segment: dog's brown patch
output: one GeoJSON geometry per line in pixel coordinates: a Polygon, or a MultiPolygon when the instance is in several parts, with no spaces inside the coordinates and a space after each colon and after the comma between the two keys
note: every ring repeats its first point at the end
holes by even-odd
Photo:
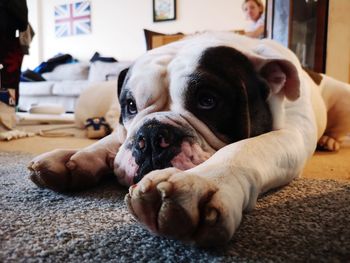
{"type": "Polygon", "coordinates": [[[323,78],[323,76],[319,73],[313,71],[309,69],[304,68],[304,69],[315,83],[318,85],[320,84],[323,78]]]}

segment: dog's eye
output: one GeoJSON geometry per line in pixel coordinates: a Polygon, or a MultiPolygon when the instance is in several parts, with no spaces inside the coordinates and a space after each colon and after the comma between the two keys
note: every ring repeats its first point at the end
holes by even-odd
{"type": "Polygon", "coordinates": [[[198,108],[206,110],[212,109],[217,105],[217,101],[216,97],[212,94],[206,92],[202,92],[198,94],[197,103],[198,108]]]}
{"type": "Polygon", "coordinates": [[[126,104],[127,106],[127,110],[128,114],[133,115],[135,115],[137,113],[137,109],[135,101],[132,99],[128,99],[126,104]]]}

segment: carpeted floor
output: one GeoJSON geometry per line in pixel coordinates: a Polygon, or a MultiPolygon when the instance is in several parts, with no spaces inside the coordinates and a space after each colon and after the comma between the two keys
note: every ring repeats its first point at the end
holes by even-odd
{"type": "Polygon", "coordinates": [[[260,198],[255,211],[245,215],[243,221],[234,238],[225,248],[207,250],[160,237],[154,236],[142,228],[128,213],[123,200],[126,190],[121,188],[112,180],[90,191],[67,195],[60,194],[37,188],[27,178],[26,164],[32,156],[28,154],[14,153],[0,153],[0,262],[179,262],[350,262],[350,182],[346,182],[327,180],[299,179],[278,191],[272,192],[260,198]]]}

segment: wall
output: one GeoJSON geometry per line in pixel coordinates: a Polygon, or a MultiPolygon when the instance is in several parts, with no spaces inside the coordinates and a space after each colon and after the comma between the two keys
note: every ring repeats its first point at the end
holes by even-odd
{"type": "Polygon", "coordinates": [[[327,50],[326,73],[340,80],[350,83],[350,17],[349,13],[350,9],[350,0],[330,0],[329,11],[329,20],[328,31],[327,50]]]}
{"type": "Polygon", "coordinates": [[[144,53],[146,49],[143,28],[165,33],[174,33],[178,32],[191,33],[198,31],[209,30],[225,30],[242,29],[245,24],[245,19],[241,9],[242,0],[177,0],[177,20],[171,21],[154,23],[153,20],[152,0],[90,0],[91,6],[92,34],[86,35],[56,38],[54,31],[54,6],[65,3],[74,2],[66,0],[28,0],[30,9],[37,9],[31,13],[39,13],[40,18],[39,21],[32,21],[36,26],[37,36],[36,40],[39,43],[33,43],[33,53],[25,60],[24,67],[36,67],[38,61],[46,60],[60,52],[65,53],[70,53],[75,57],[82,60],[88,60],[96,50],[106,56],[113,56],[120,60],[132,60],[144,53]],[[37,59],[33,59],[36,55],[37,59]]]}
{"type": "MultiPolygon", "coordinates": [[[[30,55],[24,57],[23,69],[36,67],[41,61],[46,60],[59,52],[69,53],[82,60],[88,60],[96,50],[103,55],[116,57],[120,60],[131,60],[145,52],[145,42],[143,32],[143,28],[166,33],[182,32],[187,33],[211,29],[216,30],[230,30],[243,28],[246,22],[242,13],[240,0],[177,0],[177,19],[174,21],[154,23],[152,19],[152,0],[91,0],[92,16],[92,31],[90,35],[56,38],[54,34],[54,23],[53,10],[55,5],[72,1],[68,0],[27,0],[29,11],[29,19],[36,33],[30,51],[30,55]]],[[[350,0],[330,0],[327,52],[327,58],[326,73],[343,81],[350,81],[350,44],[350,18],[349,14],[350,6],[350,0]]]]}
{"type": "Polygon", "coordinates": [[[24,70],[28,68],[33,68],[38,65],[41,61],[42,53],[39,51],[43,50],[40,47],[42,46],[41,42],[42,38],[41,39],[40,21],[40,0],[27,0],[28,10],[28,18],[35,32],[35,33],[34,37],[30,46],[29,55],[25,55],[23,60],[22,69],[24,70]]]}

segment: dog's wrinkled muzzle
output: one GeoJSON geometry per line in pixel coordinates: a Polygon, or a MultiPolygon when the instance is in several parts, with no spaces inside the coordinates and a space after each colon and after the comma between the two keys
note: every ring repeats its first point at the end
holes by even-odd
{"type": "Polygon", "coordinates": [[[206,161],[216,151],[207,143],[207,139],[217,138],[212,134],[208,128],[196,123],[197,119],[190,119],[194,121],[189,121],[181,115],[170,112],[156,112],[158,113],[148,115],[139,121],[129,129],[129,136],[119,150],[114,161],[114,172],[117,176],[119,184],[129,186],[138,182],[149,173],[155,170],[161,170],[170,167],[174,167],[183,171],[190,169],[206,161]],[[198,126],[202,129],[197,130],[198,126]],[[203,138],[202,134],[207,136],[203,138]]]}
{"type": "Polygon", "coordinates": [[[142,125],[136,133],[132,145],[132,155],[135,159],[135,161],[139,168],[135,177],[134,178],[134,183],[136,183],[142,179],[144,175],[145,175],[151,171],[158,169],[163,169],[172,166],[171,161],[181,150],[181,144],[184,138],[189,136],[181,129],[171,125],[162,123],[156,120],[151,120],[142,125]]]}

